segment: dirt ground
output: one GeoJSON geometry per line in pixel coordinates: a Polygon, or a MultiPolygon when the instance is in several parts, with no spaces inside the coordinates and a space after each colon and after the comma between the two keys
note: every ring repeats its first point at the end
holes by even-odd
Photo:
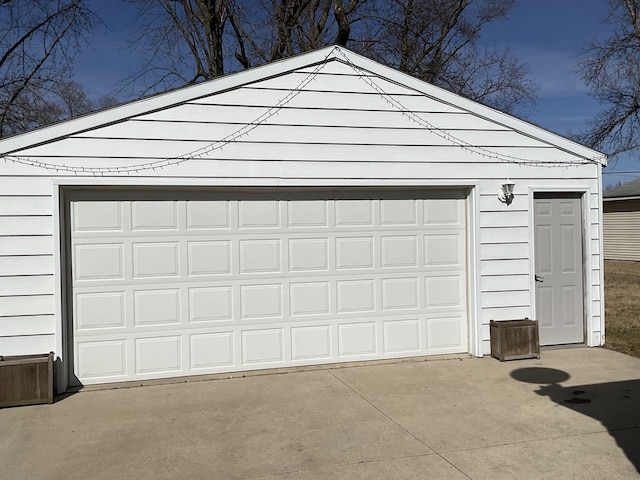
{"type": "Polygon", "coordinates": [[[640,262],[625,262],[605,261],[605,321],[606,327],[605,347],[614,350],[634,356],[640,357],[640,262]]]}

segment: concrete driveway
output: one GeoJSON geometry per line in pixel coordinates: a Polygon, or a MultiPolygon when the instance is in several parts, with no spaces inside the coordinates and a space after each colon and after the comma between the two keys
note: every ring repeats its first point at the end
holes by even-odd
{"type": "Polygon", "coordinates": [[[640,360],[603,349],[580,348],[544,351],[541,359],[500,363],[494,359],[459,358],[330,369],[120,389],[84,391],[48,405],[0,409],[0,477],[10,479],[306,479],[554,479],[563,478],[598,479],[638,478],[640,467],[640,360]]]}

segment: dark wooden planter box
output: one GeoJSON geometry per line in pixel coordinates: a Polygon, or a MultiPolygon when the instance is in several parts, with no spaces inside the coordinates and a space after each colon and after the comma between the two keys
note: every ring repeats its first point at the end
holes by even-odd
{"type": "Polygon", "coordinates": [[[44,403],[53,403],[53,352],[48,354],[16,356],[0,356],[0,407],[28,405],[44,403]]]}
{"type": "Polygon", "coordinates": [[[490,321],[491,356],[502,361],[532,358],[540,358],[539,340],[538,321],[526,319],[520,319],[522,320],[490,321]]]}

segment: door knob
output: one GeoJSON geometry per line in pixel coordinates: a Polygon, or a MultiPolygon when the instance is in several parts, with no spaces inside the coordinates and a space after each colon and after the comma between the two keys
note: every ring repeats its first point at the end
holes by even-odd
{"type": "Polygon", "coordinates": [[[544,277],[536,274],[535,277],[535,281],[538,282],[542,283],[544,281],[544,277]]]}

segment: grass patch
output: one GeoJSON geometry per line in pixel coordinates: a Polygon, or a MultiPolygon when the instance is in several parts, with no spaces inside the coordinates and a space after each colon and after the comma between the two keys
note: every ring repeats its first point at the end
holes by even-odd
{"type": "Polygon", "coordinates": [[[640,357],[640,262],[625,262],[605,261],[605,316],[606,328],[605,347],[623,353],[640,357]]]}

